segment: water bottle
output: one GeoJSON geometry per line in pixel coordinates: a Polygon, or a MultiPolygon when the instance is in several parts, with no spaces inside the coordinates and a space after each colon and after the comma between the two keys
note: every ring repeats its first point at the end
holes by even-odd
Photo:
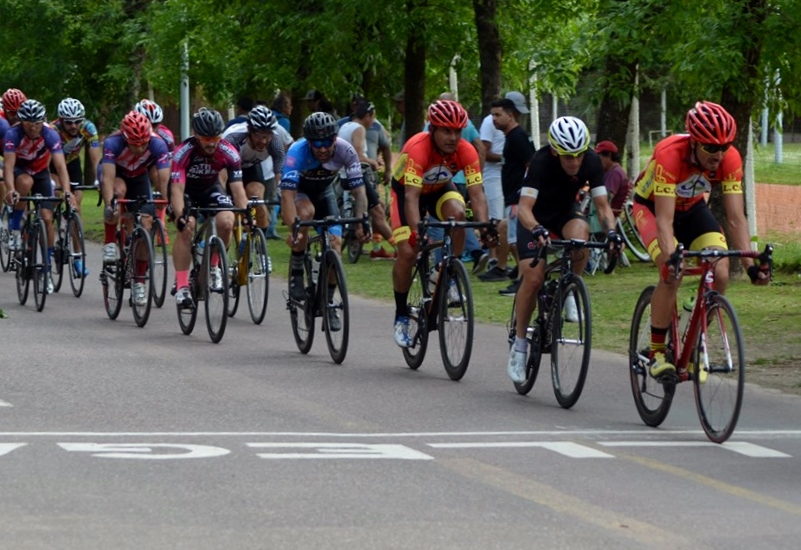
{"type": "Polygon", "coordinates": [[[439,271],[435,266],[429,271],[428,282],[428,287],[429,293],[433,295],[436,289],[438,283],[439,275],[440,275],[439,271]]]}
{"type": "Polygon", "coordinates": [[[315,283],[318,279],[319,274],[321,259],[321,254],[318,252],[312,260],[312,278],[315,283]]]}
{"type": "Polygon", "coordinates": [[[202,264],[204,250],[205,248],[205,240],[201,240],[196,247],[196,263],[198,264],[202,264]]]}
{"type": "Polygon", "coordinates": [[[695,296],[693,295],[684,300],[682,304],[681,310],[681,314],[679,322],[679,335],[683,338],[686,332],[695,302],[695,296]]]}
{"type": "Polygon", "coordinates": [[[244,255],[247,242],[247,236],[246,234],[242,236],[242,237],[239,244],[239,256],[241,257],[244,255]]]}

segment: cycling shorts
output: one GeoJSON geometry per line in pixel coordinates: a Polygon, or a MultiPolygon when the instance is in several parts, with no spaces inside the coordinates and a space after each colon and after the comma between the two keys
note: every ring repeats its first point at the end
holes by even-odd
{"type": "MultiPolygon", "coordinates": [[[[330,216],[335,217],[339,217],[339,211],[333,186],[329,185],[322,191],[317,193],[309,194],[299,191],[296,195],[295,202],[305,198],[310,201],[314,209],[314,219],[321,220],[330,216]]],[[[341,237],[343,232],[341,225],[329,227],[329,234],[341,237]]]]}
{"type": "MultiPolygon", "coordinates": [[[[425,219],[428,214],[443,222],[442,206],[446,200],[456,200],[464,206],[465,202],[463,196],[457,189],[454,183],[450,181],[437,191],[420,195],[419,204],[420,220],[425,219]]],[[[405,187],[393,179],[392,186],[391,224],[393,235],[396,243],[401,241],[408,240],[412,229],[408,227],[405,210],[405,187]]]]}
{"type": "Polygon", "coordinates": [[[197,190],[192,190],[187,186],[184,193],[188,196],[192,206],[200,208],[218,208],[233,207],[233,203],[231,197],[225,193],[222,183],[218,181],[205,189],[197,190]]]}
{"type": "MultiPolygon", "coordinates": [[[[727,249],[727,242],[720,225],[715,218],[712,212],[704,201],[700,201],[685,211],[676,211],[674,215],[673,227],[674,231],[674,243],[682,243],[687,249],[696,250],[712,247],[727,249]]],[[[636,196],[633,205],[633,213],[636,225],[651,258],[655,260],[662,253],[657,240],[658,233],[654,209],[654,205],[636,196]]]]}
{"type": "MultiPolygon", "coordinates": [[[[38,194],[44,197],[50,197],[54,196],[54,189],[51,178],[50,172],[47,170],[43,170],[32,175],[25,171],[17,168],[14,169],[15,180],[23,173],[30,175],[33,179],[33,185],[28,195],[33,196],[38,194]]],[[[41,209],[54,210],[56,203],[47,201],[41,203],[41,209]]]]}
{"type": "MultiPolygon", "coordinates": [[[[544,219],[538,219],[536,220],[550,232],[552,238],[556,238],[563,233],[564,226],[573,219],[581,219],[586,221],[586,217],[581,211],[581,206],[579,202],[574,201],[566,212],[550,216],[544,219]]],[[[521,260],[534,258],[538,253],[537,244],[533,237],[532,232],[522,226],[518,217],[517,222],[517,244],[518,255],[521,260]]]]}

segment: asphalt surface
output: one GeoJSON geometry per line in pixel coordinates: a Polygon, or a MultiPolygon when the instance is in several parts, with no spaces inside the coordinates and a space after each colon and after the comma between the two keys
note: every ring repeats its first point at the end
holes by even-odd
{"type": "Polygon", "coordinates": [[[17,303],[13,273],[0,274],[0,305],[10,317],[0,322],[0,548],[476,548],[798,548],[801,534],[801,399],[748,385],[738,430],[724,446],[709,443],[699,426],[690,384],[680,386],[670,415],[659,430],[643,426],[632,400],[624,357],[595,350],[585,392],[573,410],[562,410],[555,401],[545,367],[530,396],[518,396],[505,373],[507,349],[504,327],[477,325],[470,369],[460,383],[446,378],[435,337],[420,371],[409,370],[392,339],[392,305],[351,297],[351,348],[343,365],[332,364],[320,331],[308,356],[297,352],[282,295],[286,281],[273,276],[267,317],[261,326],[253,325],[243,302],[220,344],[210,343],[201,312],[193,335],[181,334],[172,301],[152,313],[148,326],[138,329],[127,306],[115,322],[106,318],[98,279],[100,247],[89,247],[91,272],[83,298],[75,299],[66,288],[48,298],[44,312],[17,303]]]}

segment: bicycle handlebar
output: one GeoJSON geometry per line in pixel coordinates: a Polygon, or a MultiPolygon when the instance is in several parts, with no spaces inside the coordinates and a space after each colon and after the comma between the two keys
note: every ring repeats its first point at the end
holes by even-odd
{"type": "Polygon", "coordinates": [[[766,244],[765,248],[762,252],[751,250],[732,250],[706,249],[697,251],[685,250],[684,245],[679,243],[665,264],[665,266],[673,266],[675,270],[674,278],[678,279],[681,272],[681,263],[684,258],[701,258],[710,261],[715,261],[723,258],[734,257],[740,257],[753,258],[759,261],[759,265],[767,265],[771,280],[773,276],[773,261],[772,256],[774,248],[771,244],[766,244]]]}
{"type": "Polygon", "coordinates": [[[308,220],[302,221],[299,216],[296,216],[292,226],[292,232],[293,242],[297,242],[297,237],[301,227],[327,228],[338,225],[354,224],[361,223],[365,234],[370,234],[370,225],[368,213],[364,213],[361,217],[357,217],[345,218],[329,216],[321,220],[308,220]]]}
{"type": "MultiPolygon", "coordinates": [[[[584,248],[593,249],[606,249],[609,243],[603,242],[597,242],[587,241],[583,239],[552,239],[544,246],[538,246],[538,253],[531,261],[530,266],[533,267],[537,265],[541,259],[545,259],[547,255],[547,250],[549,246],[556,248],[562,248],[568,251],[584,248]]],[[[618,255],[610,257],[606,268],[603,274],[610,274],[616,266],[618,255]]],[[[615,249],[620,252],[621,248],[620,243],[615,243],[615,249]]]]}

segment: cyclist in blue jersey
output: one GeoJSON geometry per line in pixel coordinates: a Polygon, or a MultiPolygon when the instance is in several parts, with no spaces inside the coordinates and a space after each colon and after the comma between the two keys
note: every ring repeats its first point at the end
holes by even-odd
{"type": "MultiPolygon", "coordinates": [[[[345,170],[345,176],[341,183],[345,189],[351,191],[354,202],[354,216],[358,217],[367,211],[367,199],[359,156],[351,144],[337,136],[338,126],[333,116],[324,112],[314,112],[304,122],[303,131],[304,137],[293,144],[287,153],[281,180],[281,208],[283,221],[290,228],[298,215],[303,221],[339,215],[332,184],[341,168],[345,170]]],[[[303,300],[305,293],[303,286],[303,257],[306,245],[307,229],[303,227],[295,243],[289,235],[287,242],[292,249],[290,264],[291,268],[290,292],[294,300],[303,300]]],[[[332,239],[331,247],[340,253],[342,230],[341,226],[331,228],[332,239]]],[[[363,229],[359,225],[356,229],[357,238],[364,239],[363,229]]]]}

